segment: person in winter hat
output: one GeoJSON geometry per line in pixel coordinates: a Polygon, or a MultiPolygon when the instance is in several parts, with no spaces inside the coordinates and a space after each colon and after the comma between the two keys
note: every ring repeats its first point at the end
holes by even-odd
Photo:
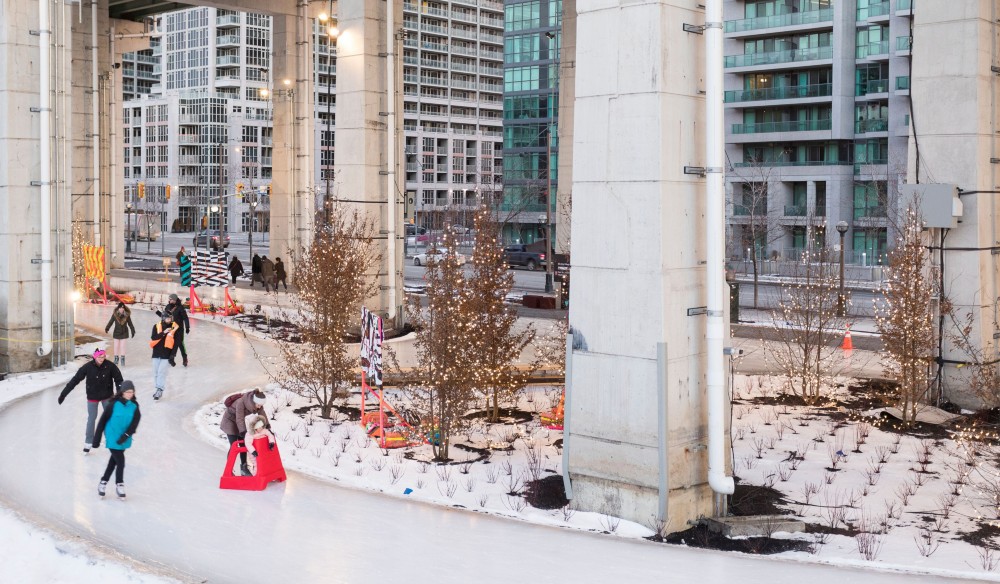
{"type": "Polygon", "coordinates": [[[275,274],[274,279],[274,287],[276,292],[279,283],[283,284],[285,290],[287,291],[287,274],[285,270],[285,266],[280,257],[276,257],[274,265],[275,274]]]}
{"type": "Polygon", "coordinates": [[[126,340],[131,337],[135,337],[135,328],[132,322],[130,309],[122,302],[119,302],[105,328],[106,334],[114,326],[113,338],[114,364],[124,366],[126,354],[126,340]]]}
{"type": "Polygon", "coordinates": [[[66,397],[82,380],[86,379],[86,391],[88,418],[85,428],[85,444],[82,452],[88,453],[94,436],[98,405],[102,405],[103,411],[107,411],[108,405],[114,394],[115,387],[120,388],[123,382],[122,374],[117,365],[106,360],[106,352],[102,349],[97,349],[93,354],[93,360],[80,367],[61,392],[58,398],[58,404],[62,404],[66,397]]]}
{"type": "Polygon", "coordinates": [[[266,437],[269,451],[275,449],[275,438],[268,426],[266,416],[259,414],[250,414],[246,419],[245,425],[248,431],[248,435],[245,440],[245,444],[249,453],[253,458],[254,464],[251,470],[254,475],[256,474],[256,458],[258,454],[254,444],[255,441],[266,437]]]}
{"type": "Polygon", "coordinates": [[[109,407],[105,409],[99,423],[93,442],[93,448],[99,448],[102,434],[105,438],[110,454],[110,459],[98,487],[98,492],[101,497],[105,496],[107,484],[113,471],[115,475],[117,496],[123,499],[125,495],[124,477],[125,459],[125,450],[131,447],[133,436],[137,429],[141,416],[138,404],[135,398],[135,389],[132,381],[125,379],[109,407]]]}
{"type": "Polygon", "coordinates": [[[188,367],[188,356],[185,345],[185,336],[190,333],[190,321],[181,301],[177,294],[170,294],[168,302],[162,312],[170,314],[178,328],[172,353],[168,362],[172,366],[176,365],[175,359],[178,349],[182,356],[184,366],[188,367]]]}
{"type": "Polygon", "coordinates": [[[274,264],[266,255],[261,257],[261,275],[266,292],[270,291],[269,285],[273,283],[274,275],[274,264]]]}
{"type": "MultiPolygon", "coordinates": [[[[224,413],[220,422],[220,428],[227,436],[231,445],[239,440],[244,440],[247,433],[246,420],[252,414],[264,414],[263,407],[266,401],[264,393],[259,388],[255,388],[251,391],[247,392],[228,407],[224,413]]],[[[240,453],[241,469],[243,476],[252,476],[247,463],[247,456],[245,452],[240,453]]]]}
{"type": "Polygon", "coordinates": [[[244,268],[238,257],[234,255],[228,267],[232,279],[232,283],[235,285],[238,277],[244,274],[244,268]]]}
{"type": "Polygon", "coordinates": [[[155,392],[153,396],[154,400],[159,400],[165,388],[167,372],[172,358],[176,342],[175,334],[179,329],[177,324],[173,322],[173,316],[168,312],[161,312],[161,322],[152,327],[150,346],[152,350],[152,364],[155,392]]]}

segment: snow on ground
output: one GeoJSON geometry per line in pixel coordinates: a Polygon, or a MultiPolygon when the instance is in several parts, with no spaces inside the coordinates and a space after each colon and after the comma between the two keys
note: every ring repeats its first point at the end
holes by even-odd
{"type": "MultiPolygon", "coordinates": [[[[125,559],[99,549],[88,542],[73,540],[28,522],[4,506],[0,506],[0,546],[3,562],[1,582],[31,583],[116,584],[120,583],[163,584],[178,582],[176,580],[139,572],[125,565],[125,559]]],[[[0,409],[16,400],[65,383],[85,361],[78,360],[52,371],[9,376],[0,383],[0,409]]],[[[104,342],[76,345],[76,356],[89,355],[104,342]]],[[[82,384],[74,391],[84,392],[82,384]]]]}

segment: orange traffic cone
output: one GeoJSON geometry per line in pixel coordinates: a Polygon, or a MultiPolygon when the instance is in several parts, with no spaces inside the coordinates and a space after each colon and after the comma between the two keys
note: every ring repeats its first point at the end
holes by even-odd
{"type": "Polygon", "coordinates": [[[853,346],[852,341],[850,329],[848,328],[842,342],[841,348],[846,351],[853,350],[853,346]]]}

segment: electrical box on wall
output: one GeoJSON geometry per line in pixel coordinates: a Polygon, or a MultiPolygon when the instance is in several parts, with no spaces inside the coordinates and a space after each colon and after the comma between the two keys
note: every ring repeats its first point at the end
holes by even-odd
{"type": "Polygon", "coordinates": [[[899,213],[904,212],[911,204],[917,208],[927,228],[956,228],[962,220],[963,206],[959,196],[959,190],[956,185],[944,184],[907,184],[899,186],[900,198],[899,213]]]}

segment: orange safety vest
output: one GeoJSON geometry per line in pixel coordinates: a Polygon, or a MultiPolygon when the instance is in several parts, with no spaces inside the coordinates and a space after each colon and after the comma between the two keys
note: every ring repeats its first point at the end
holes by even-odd
{"type": "MultiPolygon", "coordinates": [[[[165,347],[171,350],[174,346],[174,334],[178,327],[177,323],[171,323],[171,330],[168,334],[164,341],[165,347]]],[[[154,348],[159,341],[160,340],[151,340],[149,344],[151,348],[154,348]]],[[[158,334],[162,332],[162,321],[156,325],[158,334]]]]}

